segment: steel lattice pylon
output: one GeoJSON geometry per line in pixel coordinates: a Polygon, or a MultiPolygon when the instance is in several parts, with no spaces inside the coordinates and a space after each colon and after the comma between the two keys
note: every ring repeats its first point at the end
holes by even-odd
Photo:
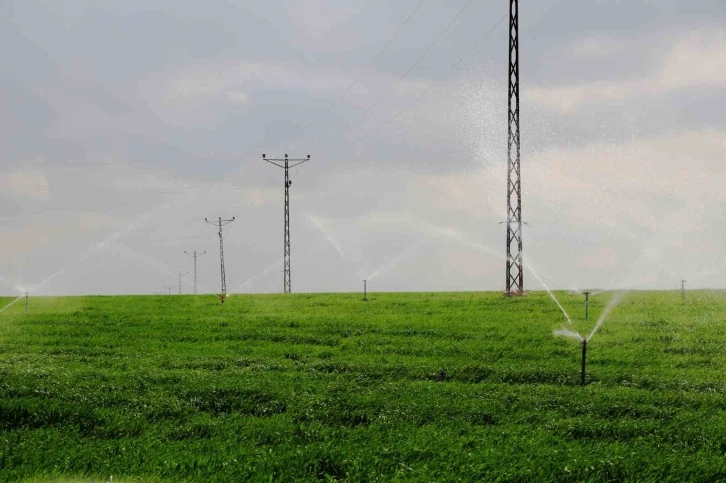
{"type": "Polygon", "coordinates": [[[294,159],[289,158],[287,153],[283,158],[275,159],[267,158],[264,153],[262,156],[264,160],[284,169],[285,176],[284,181],[284,248],[283,279],[284,293],[291,293],[291,252],[290,229],[290,223],[289,190],[291,183],[289,176],[289,169],[297,166],[309,160],[310,154],[306,158],[294,159]]]}
{"type": "Polygon", "coordinates": [[[506,264],[506,295],[518,295],[524,292],[523,277],[522,233],[521,187],[520,143],[519,72],[518,0],[510,0],[508,99],[508,158],[507,181],[507,219],[506,264]]]}

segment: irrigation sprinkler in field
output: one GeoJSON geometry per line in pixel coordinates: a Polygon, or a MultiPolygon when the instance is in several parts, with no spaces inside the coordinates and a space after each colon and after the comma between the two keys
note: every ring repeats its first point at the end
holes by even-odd
{"type": "Polygon", "coordinates": [[[29,295],[27,291],[25,291],[25,314],[28,315],[28,301],[29,295]]]}
{"type": "Polygon", "coordinates": [[[581,343],[582,347],[581,376],[581,383],[584,387],[586,380],[586,364],[587,346],[589,342],[594,336],[602,325],[609,314],[620,301],[625,294],[625,292],[616,292],[598,319],[594,327],[586,338],[580,334],[581,333],[568,329],[563,329],[555,330],[553,334],[556,336],[562,336],[576,340],[581,343]]]}
{"type": "Polygon", "coordinates": [[[367,301],[367,280],[365,279],[363,279],[364,290],[364,294],[363,301],[367,301]]]}
{"type": "Polygon", "coordinates": [[[685,303],[685,284],[687,281],[686,279],[682,279],[681,281],[682,293],[682,302],[685,303]]]}

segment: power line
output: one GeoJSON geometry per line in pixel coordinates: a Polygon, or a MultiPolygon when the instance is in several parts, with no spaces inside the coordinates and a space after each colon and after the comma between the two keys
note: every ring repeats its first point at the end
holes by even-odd
{"type": "Polygon", "coordinates": [[[426,0],[421,0],[421,1],[398,28],[394,34],[370,61],[368,64],[350,84],[342,91],[340,95],[325,108],[321,111],[319,116],[308,124],[298,136],[292,139],[293,140],[304,136],[312,126],[316,124],[320,119],[320,116],[328,112],[344,98],[345,96],[369,70],[378,58],[382,55],[398,36],[401,31],[419,10],[426,0]]]}
{"type": "Polygon", "coordinates": [[[400,83],[418,64],[438,42],[472,2],[474,0],[469,0],[464,6],[447,25],[436,38],[426,49],[416,61],[392,84],[388,88],[377,100],[352,121],[349,125],[353,125],[361,119],[371,110],[378,105],[382,99],[386,97],[388,93],[400,83]]]}
{"type": "MultiPolygon", "coordinates": [[[[377,132],[390,124],[393,120],[398,118],[409,110],[427,96],[446,79],[448,75],[461,65],[481,44],[485,40],[495,31],[507,16],[507,14],[503,14],[499,19],[492,27],[469,48],[466,53],[450,66],[440,79],[429,83],[428,87],[420,94],[415,97],[408,105],[398,110],[384,121],[378,123],[378,126],[350,142],[354,143],[358,143],[370,137],[377,132]]],[[[312,146],[318,148],[328,145],[330,143],[323,143],[312,146]]],[[[344,140],[333,145],[341,145],[349,142],[344,140]]],[[[351,129],[349,127],[346,131],[351,129]]]]}

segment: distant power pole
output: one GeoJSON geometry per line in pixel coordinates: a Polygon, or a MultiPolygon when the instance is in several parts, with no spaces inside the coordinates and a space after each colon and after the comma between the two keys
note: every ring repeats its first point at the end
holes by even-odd
{"type": "Polygon", "coordinates": [[[183,294],[182,293],[182,275],[185,275],[189,273],[190,272],[185,272],[179,271],[178,274],[179,274],[178,291],[179,295],[183,294]]]}
{"type": "Polygon", "coordinates": [[[289,188],[291,184],[289,177],[289,168],[293,168],[311,159],[309,154],[306,158],[294,159],[289,159],[287,153],[282,159],[274,159],[266,158],[266,154],[262,154],[263,160],[275,165],[284,169],[285,176],[284,183],[284,264],[283,277],[284,293],[291,293],[290,254],[291,254],[290,243],[290,235],[289,216],[290,212],[289,205],[289,188]]]}
{"type": "Polygon", "coordinates": [[[224,260],[223,237],[223,232],[222,227],[236,220],[234,216],[232,219],[224,220],[220,217],[217,222],[210,221],[205,217],[205,222],[209,223],[218,227],[218,231],[220,246],[220,255],[221,277],[221,290],[220,299],[223,304],[227,294],[226,289],[226,284],[225,267],[224,260]]]}
{"type": "Polygon", "coordinates": [[[192,252],[189,252],[185,251],[184,253],[187,255],[192,257],[194,261],[193,264],[194,270],[193,268],[194,276],[194,293],[196,296],[197,292],[197,257],[200,256],[204,255],[207,253],[206,251],[202,252],[197,252],[196,250],[192,252]]]}
{"type": "Polygon", "coordinates": [[[168,290],[168,295],[171,295],[171,289],[177,287],[174,285],[163,285],[164,288],[168,290]]]}
{"type": "Polygon", "coordinates": [[[508,79],[508,153],[507,186],[507,229],[506,252],[506,295],[518,295],[524,293],[523,276],[522,235],[521,186],[520,151],[519,67],[518,0],[510,0],[509,56],[508,79]]]}

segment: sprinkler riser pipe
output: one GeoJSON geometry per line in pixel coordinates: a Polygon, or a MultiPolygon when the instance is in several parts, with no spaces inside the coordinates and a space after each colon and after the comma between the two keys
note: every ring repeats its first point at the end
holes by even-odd
{"type": "Polygon", "coordinates": [[[581,385],[585,387],[586,371],[586,361],[587,345],[587,341],[585,338],[582,342],[582,350],[581,381],[581,385]]]}
{"type": "Polygon", "coordinates": [[[585,293],[584,291],[585,299],[585,320],[588,320],[589,316],[589,298],[590,292],[586,291],[585,293]]]}

